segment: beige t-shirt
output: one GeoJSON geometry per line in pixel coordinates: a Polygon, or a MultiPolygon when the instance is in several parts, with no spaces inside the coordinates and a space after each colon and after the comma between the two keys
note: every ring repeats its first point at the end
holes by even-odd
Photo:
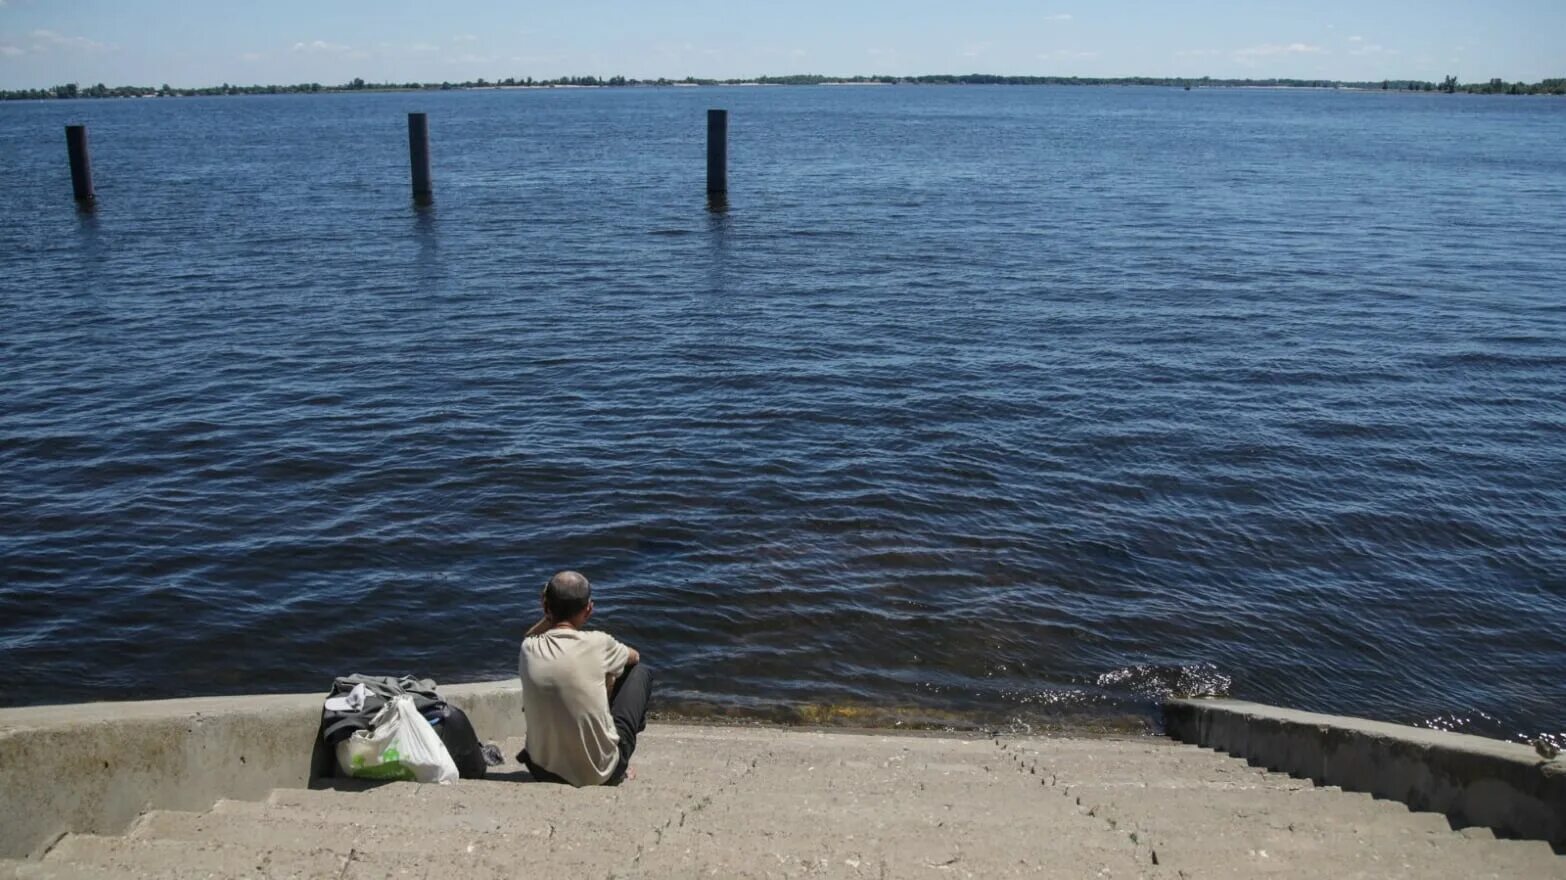
{"type": "Polygon", "coordinates": [[[581,631],[563,627],[523,639],[520,651],[519,667],[526,720],[526,750],[536,764],[576,786],[597,785],[608,781],[618,761],[618,735],[611,720],[605,676],[621,674],[628,660],[628,648],[602,631],[581,631]]]}

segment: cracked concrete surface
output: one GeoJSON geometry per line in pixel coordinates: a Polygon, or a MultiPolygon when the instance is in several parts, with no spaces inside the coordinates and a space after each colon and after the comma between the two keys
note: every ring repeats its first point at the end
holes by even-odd
{"type": "Polygon", "coordinates": [[[619,788],[577,789],[525,782],[525,770],[507,764],[485,781],[445,786],[347,784],[340,790],[277,789],[264,802],[224,800],[206,812],[149,811],[124,836],[66,835],[38,862],[0,864],[0,877],[35,878],[153,877],[494,878],[543,874],[604,878],[711,877],[769,878],[1244,877],[1566,877],[1566,861],[1540,842],[1494,840],[1484,833],[1453,831],[1442,817],[1254,768],[1234,758],[1160,738],[962,738],[658,725],[645,734],[635,762],[639,778],[619,788]]]}

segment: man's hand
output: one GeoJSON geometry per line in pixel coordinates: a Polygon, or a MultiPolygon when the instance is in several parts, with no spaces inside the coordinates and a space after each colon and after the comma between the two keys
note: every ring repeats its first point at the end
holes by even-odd
{"type": "Polygon", "coordinates": [[[542,619],[532,626],[524,635],[525,638],[544,633],[552,627],[552,619],[546,614],[542,619]]]}

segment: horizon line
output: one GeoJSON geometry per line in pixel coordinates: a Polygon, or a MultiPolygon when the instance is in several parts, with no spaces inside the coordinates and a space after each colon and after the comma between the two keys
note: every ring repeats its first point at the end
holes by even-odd
{"type": "Polygon", "coordinates": [[[566,75],[551,78],[509,77],[492,81],[482,77],[460,81],[367,81],[360,76],[343,83],[327,84],[313,81],[189,86],[126,84],[111,86],[101,82],[90,85],[74,82],[27,88],[0,88],[0,95],[15,96],[34,94],[41,98],[116,97],[183,92],[218,94],[238,94],[282,90],[293,92],[384,90],[428,90],[533,87],[612,87],[698,85],[908,84],[913,85],[964,84],[1033,85],[1072,84],[1197,86],[1254,85],[1283,85],[1289,87],[1343,88],[1380,87],[1375,90],[1424,91],[1518,86],[1566,95],[1566,77],[1547,77],[1534,82],[1496,78],[1481,82],[1462,82],[1451,74],[1442,82],[1417,78],[1341,79],[1278,76],[1258,77],[1170,76],[1137,75],[1117,76],[1086,76],[1047,74],[1018,74],[950,73],[898,75],[794,73],[724,78],[699,76],[642,78],[624,76],[566,75]],[[73,94],[60,94],[68,88],[73,94]]]}

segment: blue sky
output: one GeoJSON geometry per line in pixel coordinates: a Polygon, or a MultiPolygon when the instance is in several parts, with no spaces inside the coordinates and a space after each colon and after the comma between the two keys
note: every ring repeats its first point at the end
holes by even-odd
{"type": "Polygon", "coordinates": [[[1000,0],[798,0],[648,3],[494,2],[271,0],[196,2],[192,0],[0,0],[0,88],[26,88],[66,82],[194,85],[349,80],[434,81],[533,76],[730,77],[791,73],[1003,73],[1099,76],[1149,75],[1437,80],[1450,72],[1464,81],[1566,77],[1566,0],[1285,2],[1000,0]]]}

